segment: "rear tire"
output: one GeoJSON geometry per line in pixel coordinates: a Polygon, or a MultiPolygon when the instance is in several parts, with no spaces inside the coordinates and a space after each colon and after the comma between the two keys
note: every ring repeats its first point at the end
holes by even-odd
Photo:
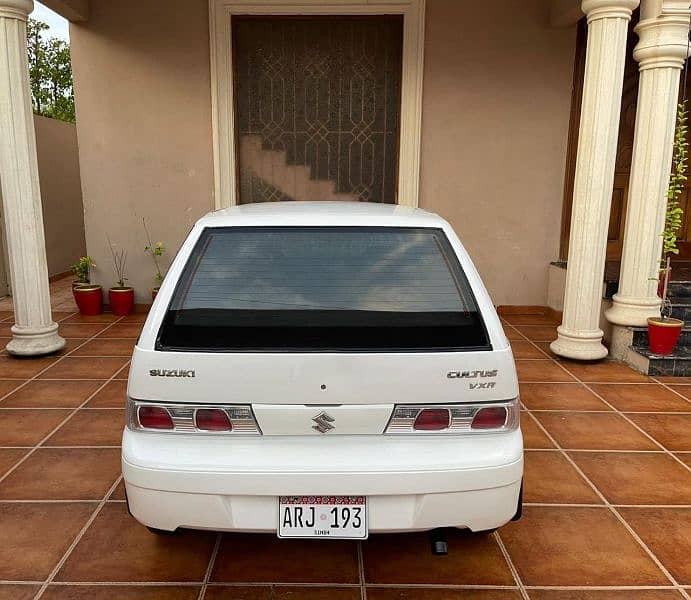
{"type": "Polygon", "coordinates": [[[523,507],[523,480],[522,479],[518,500],[516,514],[512,517],[511,521],[518,521],[522,517],[523,507]]]}
{"type": "Polygon", "coordinates": [[[493,529],[482,530],[474,532],[474,534],[479,535],[483,535],[488,536],[492,534],[497,531],[498,528],[491,528],[493,529]]]}

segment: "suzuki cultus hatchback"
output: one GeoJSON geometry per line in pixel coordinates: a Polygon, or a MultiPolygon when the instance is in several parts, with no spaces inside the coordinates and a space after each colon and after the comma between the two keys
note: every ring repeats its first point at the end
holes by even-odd
{"type": "Polygon", "coordinates": [[[122,463],[130,514],[154,530],[185,528],[276,533],[281,537],[366,538],[369,533],[458,527],[478,531],[491,530],[520,515],[523,463],[517,380],[511,349],[490,299],[470,259],[448,223],[432,213],[402,207],[356,203],[293,203],[242,206],[212,213],[196,223],[167,275],[134,350],[128,387],[127,422],[122,445],[122,463]]]}

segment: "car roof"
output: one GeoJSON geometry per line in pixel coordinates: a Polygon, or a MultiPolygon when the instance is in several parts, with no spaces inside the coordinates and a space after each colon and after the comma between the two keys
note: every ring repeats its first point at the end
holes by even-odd
{"type": "Polygon", "coordinates": [[[403,227],[442,227],[447,223],[439,216],[421,209],[396,205],[376,203],[334,201],[328,202],[311,202],[289,201],[287,202],[271,202],[240,205],[215,211],[206,215],[200,220],[199,224],[206,227],[239,226],[274,226],[278,225],[303,226],[380,226],[403,227]]]}

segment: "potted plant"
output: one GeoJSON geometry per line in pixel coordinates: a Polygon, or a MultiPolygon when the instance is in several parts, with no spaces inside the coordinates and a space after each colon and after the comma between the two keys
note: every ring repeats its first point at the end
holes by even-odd
{"type": "Polygon", "coordinates": [[[152,300],[155,300],[163,278],[158,260],[165,252],[165,247],[163,243],[159,241],[154,244],[152,241],[145,219],[143,219],[143,224],[147,240],[147,244],[144,249],[145,252],[150,255],[153,261],[156,273],[154,277],[156,285],[151,292],[152,300]]]}
{"type": "Polygon", "coordinates": [[[101,314],[103,301],[102,292],[102,287],[99,285],[92,285],[90,282],[90,269],[96,266],[92,258],[88,256],[83,256],[74,264],[70,268],[75,275],[75,279],[72,284],[73,296],[81,314],[84,315],[96,315],[101,314]]]}
{"type": "Polygon", "coordinates": [[[661,309],[661,316],[648,318],[648,332],[650,351],[659,355],[669,355],[673,352],[685,323],[681,320],[671,317],[671,306],[667,297],[668,287],[671,274],[671,255],[679,253],[677,242],[677,234],[682,224],[683,212],[678,201],[685,186],[687,167],[687,120],[686,99],[678,105],[674,144],[673,165],[666,199],[665,228],[662,234],[663,240],[663,266],[658,287],[658,295],[662,298],[661,309]]]}
{"type": "Polygon", "coordinates": [[[126,285],[127,278],[125,276],[127,253],[125,249],[116,250],[108,239],[109,243],[117,279],[116,286],[109,288],[109,298],[112,312],[118,316],[125,316],[132,313],[134,306],[134,288],[130,286],[126,285]]]}

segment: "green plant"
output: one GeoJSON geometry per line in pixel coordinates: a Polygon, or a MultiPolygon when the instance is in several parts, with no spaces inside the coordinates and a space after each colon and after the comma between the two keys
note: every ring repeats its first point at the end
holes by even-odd
{"type": "Polygon", "coordinates": [[[127,257],[127,251],[124,249],[116,249],[110,240],[109,236],[107,236],[109,246],[117,279],[116,278],[117,287],[126,288],[126,281],[129,279],[125,276],[127,257]]]}
{"type": "Polygon", "coordinates": [[[70,270],[74,273],[77,283],[90,283],[90,269],[96,265],[92,258],[88,256],[83,256],[74,264],[70,266],[70,270]]]}
{"type": "Polygon", "coordinates": [[[664,230],[662,234],[663,240],[662,262],[663,266],[670,254],[679,254],[679,249],[677,245],[677,236],[683,220],[683,211],[679,203],[679,198],[683,191],[687,180],[687,163],[688,147],[687,136],[688,128],[687,124],[688,118],[688,112],[686,108],[687,101],[685,100],[678,105],[676,120],[672,169],[668,188],[664,230]]]}
{"type": "Polygon", "coordinates": [[[147,244],[144,249],[145,252],[150,255],[154,263],[156,273],[154,277],[157,284],[162,283],[163,277],[158,260],[165,252],[165,247],[163,243],[159,241],[154,244],[152,241],[145,219],[143,217],[143,225],[147,240],[147,244]]]}

